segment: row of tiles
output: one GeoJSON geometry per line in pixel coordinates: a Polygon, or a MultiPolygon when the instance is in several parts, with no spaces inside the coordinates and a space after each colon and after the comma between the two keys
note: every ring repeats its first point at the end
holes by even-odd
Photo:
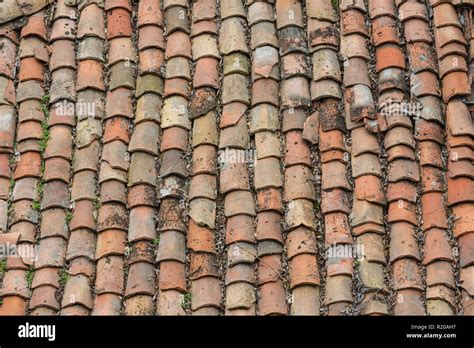
{"type": "MultiPolygon", "coordinates": [[[[117,314],[122,313],[122,295],[126,314],[155,314],[155,283],[159,291],[156,307],[157,314],[218,314],[222,303],[227,314],[318,314],[321,284],[329,314],[346,313],[351,305],[361,314],[388,314],[388,285],[384,279],[384,264],[391,263],[398,300],[394,314],[423,314],[420,252],[414,229],[418,224],[415,205],[421,164],[423,232],[426,238],[423,253],[428,272],[428,313],[452,314],[458,305],[450,297],[453,273],[449,262],[453,257],[448,246],[442,192],[434,178],[444,178],[438,144],[443,145],[442,115],[434,106],[440,95],[435,81],[465,68],[446,69],[438,74],[434,59],[416,59],[429,56],[429,23],[421,3],[405,2],[397,9],[392,1],[369,2],[368,14],[364,2],[340,2],[341,37],[333,28],[339,21],[329,0],[306,5],[306,24],[300,1],[250,2],[231,1],[221,8],[219,24],[214,1],[195,2],[189,17],[190,3],[141,1],[137,9],[138,45],[134,47],[130,2],[121,1],[94,2],[80,6],[77,33],[75,9],[60,1],[50,24],[51,58],[46,49],[47,29],[44,12],[31,17],[18,40],[12,31],[5,31],[10,54],[5,61],[5,86],[12,89],[15,55],[20,55],[17,144],[18,162],[14,171],[9,230],[11,239],[19,238],[23,247],[39,246],[32,284],[26,284],[31,263],[9,261],[3,307],[6,313],[25,313],[27,304],[34,314],[117,314]],[[414,128],[406,117],[377,118],[376,100],[403,100],[405,60],[396,28],[396,19],[404,23],[413,94],[427,102],[431,111],[414,128]],[[352,257],[329,257],[322,282],[318,273],[317,219],[324,219],[326,245],[335,251],[339,245],[362,244],[364,252],[354,271],[352,257]],[[230,160],[217,169],[219,151],[234,159],[250,148],[255,150],[255,165],[230,160]],[[49,103],[59,102],[47,113],[42,86],[46,69],[50,71],[49,103]],[[383,209],[387,204],[391,240],[388,261],[382,236],[386,233],[383,209]],[[353,299],[352,277],[362,284],[364,296],[353,299]],[[372,44],[377,48],[375,70],[368,66],[372,44]],[[212,240],[216,232],[224,236],[224,250],[212,240]],[[77,123],[72,114],[63,114],[76,101],[77,123]],[[388,163],[380,163],[380,144],[388,155],[388,163]],[[342,73],[338,55],[340,39],[344,63],[342,73]],[[310,157],[318,152],[309,145],[319,143],[319,160],[310,157]],[[385,131],[382,143],[372,132],[385,131]],[[160,153],[159,174],[153,163],[160,153]],[[379,78],[377,87],[370,84],[374,74],[379,78]],[[419,163],[413,153],[417,145],[420,149],[419,163]],[[320,172],[321,188],[312,178],[320,172]],[[371,27],[365,27],[365,16],[371,17],[371,27]],[[35,225],[40,225],[40,239],[35,236],[35,225]],[[64,291],[60,305],[55,293],[64,291]],[[314,202],[321,204],[320,212],[313,210],[314,202]],[[338,111],[345,108],[345,122],[338,111]],[[318,112],[308,116],[308,107],[318,112]],[[78,53],[72,49],[77,38],[78,53]],[[59,272],[67,259],[68,268],[59,272]],[[243,34],[250,31],[250,42],[243,34]],[[158,188],[158,210],[155,192],[158,188]]],[[[471,190],[451,185],[454,199],[447,204],[454,205],[456,220],[461,220],[460,247],[465,294],[463,308],[471,308],[472,230],[469,215],[471,190]]],[[[472,120],[465,117],[456,134],[465,136],[462,163],[454,174],[463,185],[472,185],[468,148],[472,149],[472,120]]],[[[467,94],[466,86],[452,92],[452,79],[442,80],[444,101],[467,94]]],[[[436,28],[460,27],[456,12],[454,17],[434,21],[436,28]]],[[[13,148],[16,121],[11,121],[5,151],[5,161],[13,148]]],[[[452,53],[445,35],[436,36],[440,56],[452,53]]],[[[466,44],[458,34],[453,43],[466,44]]],[[[8,163],[3,178],[9,180],[8,163]]]]}

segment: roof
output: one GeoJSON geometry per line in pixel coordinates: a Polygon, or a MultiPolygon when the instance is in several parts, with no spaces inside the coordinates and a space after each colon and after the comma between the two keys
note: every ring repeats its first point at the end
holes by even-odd
{"type": "Polygon", "coordinates": [[[33,315],[430,315],[474,314],[474,137],[472,91],[472,16],[466,1],[332,0],[246,0],[137,0],[32,1],[6,0],[0,11],[0,94],[0,248],[7,257],[0,261],[0,314],[33,315]]]}
{"type": "MultiPolygon", "coordinates": [[[[2,6],[0,9],[0,24],[3,24],[23,16],[27,16],[32,14],[41,10],[49,4],[53,2],[52,0],[7,0],[2,2],[2,6]]],[[[70,3],[75,2],[75,0],[69,0],[66,2],[70,3]]]]}

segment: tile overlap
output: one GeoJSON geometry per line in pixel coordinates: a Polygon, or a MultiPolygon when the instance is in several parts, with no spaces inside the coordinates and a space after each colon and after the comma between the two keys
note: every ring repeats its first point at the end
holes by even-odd
{"type": "Polygon", "coordinates": [[[451,0],[264,0],[139,0],[36,1],[5,0],[0,10],[0,281],[0,315],[472,315],[474,310],[474,138],[472,90],[473,1],[451,0]]]}

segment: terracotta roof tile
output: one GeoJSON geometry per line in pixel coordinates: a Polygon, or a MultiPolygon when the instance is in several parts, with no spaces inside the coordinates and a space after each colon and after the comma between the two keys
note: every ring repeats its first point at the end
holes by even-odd
{"type": "Polygon", "coordinates": [[[311,230],[303,227],[293,229],[288,236],[287,245],[288,251],[288,256],[290,259],[297,255],[304,254],[315,254],[317,249],[316,242],[311,230]]]}
{"type": "Polygon", "coordinates": [[[306,254],[302,254],[294,257],[290,260],[289,265],[289,269],[291,280],[290,286],[293,288],[297,286],[306,285],[319,285],[320,282],[319,277],[319,273],[317,268],[316,257],[315,255],[306,254]]]}
{"type": "Polygon", "coordinates": [[[24,38],[30,36],[35,36],[44,40],[48,39],[47,38],[47,30],[45,20],[45,14],[43,10],[29,17],[28,18],[26,25],[21,28],[20,38],[24,38]]]}
{"type": "Polygon", "coordinates": [[[336,212],[334,213],[329,213],[325,215],[326,233],[326,239],[325,241],[326,245],[345,244],[352,244],[352,240],[350,232],[348,217],[345,213],[336,212]]]}
{"type": "Polygon", "coordinates": [[[228,310],[243,309],[252,309],[256,301],[255,294],[253,290],[253,286],[249,284],[245,283],[236,283],[228,286],[227,292],[226,303],[226,307],[228,310]]]}
{"type": "Polygon", "coordinates": [[[467,213],[471,207],[472,208],[470,203],[463,203],[465,204],[460,204],[453,207],[453,213],[456,218],[454,227],[453,231],[455,235],[459,237],[465,233],[472,232],[473,227],[472,223],[472,219],[467,213]]]}
{"type": "Polygon", "coordinates": [[[213,0],[201,0],[199,1],[194,3],[193,6],[193,22],[197,22],[205,20],[211,20],[215,18],[216,16],[216,2],[213,0]]]}
{"type": "Polygon", "coordinates": [[[315,199],[315,195],[313,183],[311,179],[311,171],[308,167],[301,165],[296,165],[287,168],[285,172],[285,200],[289,202],[295,199],[306,199],[313,200],[315,199]]]}
{"type": "Polygon", "coordinates": [[[102,19],[103,15],[103,10],[95,4],[93,3],[84,8],[81,12],[81,15],[78,22],[78,28],[77,37],[82,38],[88,36],[93,36],[101,39],[105,39],[105,30],[104,23],[102,19]]]}
{"type": "Polygon", "coordinates": [[[190,217],[194,219],[198,224],[211,228],[215,227],[214,217],[216,212],[216,205],[214,201],[207,199],[202,198],[198,198],[190,201],[189,213],[190,217]]]}
{"type": "MultiPolygon", "coordinates": [[[[328,274],[329,277],[341,275],[347,275],[352,276],[352,258],[329,257],[327,262],[328,274]]],[[[338,247],[333,247],[328,249],[328,253],[334,253],[335,251],[331,249],[335,249],[338,247]]]]}
{"type": "Polygon", "coordinates": [[[14,63],[16,56],[17,47],[14,43],[9,40],[1,38],[1,42],[2,48],[0,59],[0,73],[11,79],[15,78],[14,77],[14,67],[15,69],[14,63]]]}
{"type": "Polygon", "coordinates": [[[282,228],[280,224],[281,218],[280,214],[274,211],[269,211],[267,212],[261,212],[258,216],[257,221],[256,232],[256,236],[258,240],[272,240],[283,244],[282,228]]]}
{"type": "Polygon", "coordinates": [[[211,57],[212,58],[207,58],[199,59],[196,66],[196,73],[193,78],[193,84],[196,88],[203,87],[212,87],[217,88],[219,84],[218,81],[217,71],[217,66],[219,62],[218,60],[211,57]]]}
{"type": "Polygon", "coordinates": [[[474,292],[473,285],[474,285],[471,280],[472,278],[472,274],[474,270],[474,267],[467,267],[461,269],[461,273],[460,277],[461,283],[461,287],[471,296],[472,296],[474,292]]]}
{"type": "Polygon", "coordinates": [[[251,265],[242,263],[236,265],[232,267],[226,272],[226,276],[225,281],[226,285],[229,285],[233,283],[244,282],[251,284],[255,284],[255,273],[253,268],[251,265]]]}
{"type": "MultiPolygon", "coordinates": [[[[260,22],[265,21],[270,21],[270,22],[274,21],[274,17],[272,5],[270,3],[262,2],[254,2],[249,6],[248,11],[248,19],[249,25],[253,25],[260,22]]],[[[235,12],[234,16],[241,15],[245,18],[243,7],[240,11],[240,6],[242,6],[242,3],[240,3],[239,10],[235,12]]]]}
{"type": "Polygon", "coordinates": [[[427,16],[425,7],[423,4],[416,2],[406,2],[402,4],[401,4],[399,8],[399,16],[400,20],[404,22],[414,18],[423,19],[427,20],[426,19],[427,16]]]}
{"type": "Polygon", "coordinates": [[[442,86],[443,98],[446,103],[452,98],[460,96],[466,96],[471,94],[471,87],[468,80],[466,72],[451,72],[444,77],[442,81],[442,86]]]}
{"type": "Polygon", "coordinates": [[[223,71],[224,75],[228,75],[232,73],[239,73],[245,75],[249,75],[249,58],[246,54],[239,52],[233,52],[224,56],[224,63],[223,71]]]}
{"type": "Polygon", "coordinates": [[[448,4],[439,4],[434,11],[434,23],[436,27],[440,27],[444,26],[453,25],[457,26],[462,29],[462,27],[459,22],[459,18],[455,9],[455,7],[448,4]]]}
{"type": "Polygon", "coordinates": [[[148,295],[142,295],[138,294],[125,300],[125,315],[153,315],[155,312],[155,310],[152,297],[148,295]]]}
{"type": "Polygon", "coordinates": [[[163,20],[163,16],[160,10],[160,6],[161,2],[148,0],[140,3],[138,10],[138,26],[141,27],[145,25],[149,25],[149,24],[157,26],[162,26],[163,20]]]}
{"type": "Polygon", "coordinates": [[[181,6],[187,8],[189,5],[187,1],[185,0],[165,0],[163,4],[163,9],[167,9],[174,6],[181,6]]]}
{"type": "Polygon", "coordinates": [[[422,289],[421,280],[417,267],[418,268],[417,262],[411,259],[405,258],[397,261],[393,263],[394,285],[394,289],[407,289],[411,288],[416,289],[422,289]]]}
{"type": "Polygon", "coordinates": [[[181,292],[174,290],[168,290],[166,291],[160,291],[158,296],[157,305],[157,313],[164,315],[184,315],[186,314],[183,308],[179,304],[182,298],[181,292]]]}
{"type": "Polygon", "coordinates": [[[370,223],[368,223],[353,227],[352,230],[353,235],[358,236],[362,235],[366,233],[372,233],[383,234],[385,233],[384,228],[384,227],[376,223],[368,222],[370,223]]]}
{"type": "Polygon", "coordinates": [[[274,283],[269,283],[262,285],[260,292],[261,292],[261,298],[258,304],[259,315],[287,315],[287,309],[285,299],[285,293],[281,281],[278,281],[274,283]]]}
{"type": "MultiPolygon", "coordinates": [[[[190,105],[189,104],[190,112],[190,118],[195,119],[204,116],[206,120],[212,119],[213,113],[211,112],[216,106],[217,101],[217,97],[214,89],[210,88],[200,88],[195,91],[191,96],[190,105]]],[[[217,143],[217,139],[214,139],[214,142],[217,143]]],[[[205,132],[204,128],[202,132],[205,132]]],[[[212,138],[212,136],[209,137],[212,138]]]]}
{"type": "Polygon", "coordinates": [[[8,23],[0,25],[0,37],[4,38],[8,38],[11,42],[18,45],[19,41],[19,34],[17,30],[15,30],[13,23],[8,23]]]}
{"type": "Polygon", "coordinates": [[[423,20],[414,18],[409,20],[404,23],[405,27],[405,37],[408,43],[419,42],[424,42],[429,44],[432,43],[432,38],[429,33],[429,25],[423,20]]]}
{"type": "MultiPolygon", "coordinates": [[[[228,104],[234,102],[239,102],[247,104],[249,103],[249,96],[246,90],[246,80],[245,76],[238,74],[233,74],[224,77],[223,84],[222,100],[224,104],[228,104]]],[[[274,86],[263,83],[265,82],[260,82],[262,92],[260,97],[267,98],[263,90],[268,87],[276,87],[274,86]]],[[[274,93],[270,93],[270,98],[276,99],[275,90],[274,93]]],[[[264,81],[263,79],[258,81],[264,81]]]]}
{"type": "Polygon", "coordinates": [[[435,31],[435,36],[437,44],[441,48],[449,44],[453,43],[457,43],[465,46],[467,44],[465,39],[462,33],[461,29],[458,28],[451,25],[452,26],[448,26],[439,28],[435,31]]]}
{"type": "Polygon", "coordinates": [[[138,46],[139,50],[143,50],[149,48],[155,48],[164,49],[163,34],[163,30],[157,26],[151,25],[147,25],[140,28],[139,31],[138,46]]]}
{"type": "Polygon", "coordinates": [[[347,276],[337,276],[335,277],[329,277],[326,284],[327,290],[326,303],[331,304],[339,302],[352,302],[352,295],[350,291],[350,286],[347,285],[351,282],[351,277],[347,276]]]}
{"type": "Polygon", "coordinates": [[[295,299],[291,308],[291,313],[294,315],[318,315],[320,311],[318,297],[319,299],[319,289],[320,288],[308,285],[304,285],[293,289],[293,296],[295,299]]]}
{"type": "MultiPolygon", "coordinates": [[[[308,21],[308,26],[309,46],[314,47],[319,45],[338,46],[339,42],[339,37],[336,30],[331,22],[317,20],[309,18],[308,21]]],[[[282,34],[283,37],[291,37],[289,34],[291,33],[290,28],[287,28],[288,34],[282,34]]],[[[283,33],[285,31],[280,31],[283,33]]],[[[296,31],[299,33],[301,31],[296,31]]]]}
{"type": "Polygon", "coordinates": [[[438,52],[438,59],[441,59],[447,56],[447,55],[455,53],[465,57],[467,57],[467,54],[465,45],[461,43],[456,42],[452,42],[445,45],[445,46],[441,47],[438,45],[438,41],[436,41],[436,48],[438,52]]]}
{"type": "Polygon", "coordinates": [[[238,242],[242,241],[252,243],[256,240],[254,235],[255,231],[252,221],[253,221],[252,217],[245,215],[237,215],[229,218],[227,222],[226,229],[226,244],[230,244],[234,242],[238,242]]]}
{"type": "Polygon", "coordinates": [[[60,305],[55,296],[57,289],[53,287],[48,286],[44,286],[34,291],[33,291],[29,306],[32,310],[43,307],[48,307],[46,308],[51,309],[55,312],[60,309],[60,305]]]}
{"type": "Polygon", "coordinates": [[[436,78],[436,75],[429,71],[424,71],[417,74],[413,74],[411,77],[412,92],[415,96],[420,97],[429,95],[434,96],[438,96],[440,95],[438,86],[438,82],[436,78]]]}
{"type": "Polygon", "coordinates": [[[205,146],[200,146],[195,149],[194,154],[194,159],[192,169],[193,174],[208,173],[215,173],[215,169],[217,164],[215,157],[216,151],[215,147],[211,146],[203,145],[205,146]]]}
{"type": "Polygon", "coordinates": [[[129,234],[128,239],[131,241],[136,241],[142,239],[154,240],[153,239],[155,235],[154,228],[154,224],[152,218],[154,212],[152,208],[148,207],[140,206],[142,207],[136,207],[130,211],[130,215],[129,234]]]}
{"type": "MultiPolygon", "coordinates": [[[[142,1],[134,7],[129,0],[79,3],[76,8],[61,0],[47,21],[45,12],[27,16],[22,30],[13,30],[12,22],[0,26],[0,230],[28,250],[38,247],[38,259],[8,259],[2,290],[1,313],[41,315],[190,315],[347,314],[353,304],[357,315],[450,314],[473,312],[472,238],[473,131],[468,98],[472,94],[467,66],[470,24],[449,1],[340,1],[338,10],[330,0],[249,2],[226,0],[219,5],[215,0],[193,2],[182,0],[142,1]],[[398,102],[402,105],[416,102],[422,105],[413,120],[402,113],[386,114],[387,108],[398,102]],[[364,258],[330,256],[342,247],[364,247],[364,258]],[[370,291],[361,297],[352,292],[354,275],[370,291]],[[66,267],[70,279],[62,290],[58,269],[66,267]],[[23,279],[30,266],[36,270],[31,287],[23,279]],[[317,240],[322,232],[326,249],[318,251],[317,240]],[[386,296],[391,293],[405,300],[388,303],[386,296]],[[188,290],[192,295],[189,308],[183,305],[188,290]],[[456,283],[454,265],[459,266],[460,282],[456,283]],[[50,96],[47,115],[44,111],[46,93],[50,96]],[[49,134],[48,142],[41,141],[46,126],[49,134]],[[393,282],[386,282],[386,266],[393,282]],[[417,225],[425,244],[420,246],[417,225]],[[321,290],[325,301],[320,309],[321,290]],[[390,234],[388,245],[382,236],[390,234]]],[[[7,16],[22,16],[21,8],[15,8],[7,16]]]]}
{"type": "Polygon", "coordinates": [[[218,269],[216,259],[216,255],[209,253],[192,253],[190,261],[190,271],[189,269],[190,274],[189,278],[193,281],[201,279],[205,277],[212,277],[217,278],[218,269]]]}
{"type": "Polygon", "coordinates": [[[427,266],[427,282],[430,286],[430,287],[434,286],[436,287],[440,285],[446,286],[450,288],[455,288],[454,281],[454,275],[453,275],[450,262],[444,261],[438,261],[438,262],[431,264],[427,266]]]}
{"type": "Polygon", "coordinates": [[[245,39],[243,35],[244,32],[242,19],[232,17],[223,21],[221,25],[220,36],[219,35],[220,50],[222,54],[228,54],[232,52],[237,52],[248,53],[248,49],[245,43],[245,39]]]}
{"type": "Polygon", "coordinates": [[[276,2],[275,11],[276,9],[276,25],[278,30],[279,30],[285,27],[292,26],[296,26],[303,27],[303,18],[301,5],[297,2],[284,0],[284,1],[280,0],[276,2]]]}
{"type": "Polygon", "coordinates": [[[50,38],[51,41],[60,40],[74,40],[75,38],[74,33],[76,29],[76,23],[74,20],[67,18],[62,18],[55,20],[52,26],[50,38]]]}
{"type": "Polygon", "coordinates": [[[278,47],[278,41],[275,27],[273,23],[267,22],[259,22],[252,27],[252,33],[250,46],[253,50],[261,46],[268,45],[272,46],[276,48],[278,47]]]}
{"type": "Polygon", "coordinates": [[[321,0],[313,2],[310,1],[306,2],[308,17],[322,20],[326,20],[332,22],[336,22],[336,15],[333,7],[331,2],[326,0],[321,0]]]}
{"type": "Polygon", "coordinates": [[[364,1],[360,0],[354,0],[356,1],[350,0],[342,0],[339,7],[342,12],[346,11],[350,9],[357,9],[362,12],[365,13],[367,12],[366,5],[365,7],[364,1]]]}
{"type": "Polygon", "coordinates": [[[302,199],[297,199],[289,202],[288,207],[288,211],[286,217],[286,221],[288,228],[292,229],[301,226],[305,226],[309,228],[315,228],[314,212],[312,210],[312,202],[308,200],[302,199]]]}
{"type": "Polygon", "coordinates": [[[228,260],[227,262],[229,266],[233,266],[242,263],[253,264],[255,261],[257,253],[256,247],[254,244],[241,242],[231,244],[227,250],[228,260]]]}
{"type": "Polygon", "coordinates": [[[227,203],[225,210],[225,216],[230,217],[239,214],[244,214],[254,216],[255,214],[255,206],[252,198],[252,194],[248,191],[233,191],[226,195],[225,199],[227,203]]]}
{"type": "Polygon", "coordinates": [[[213,277],[207,277],[194,281],[192,284],[191,290],[194,295],[192,301],[191,308],[195,311],[201,308],[206,308],[210,306],[219,308],[220,304],[220,300],[221,296],[219,284],[217,279],[213,277]],[[214,290],[211,292],[208,290],[214,290]]]}
{"type": "Polygon", "coordinates": [[[460,263],[461,267],[473,266],[474,258],[472,244],[473,235],[474,234],[470,233],[459,238],[460,254],[460,263]]]}
{"type": "Polygon", "coordinates": [[[93,88],[101,91],[105,90],[102,73],[102,68],[101,64],[95,61],[91,60],[86,60],[84,61],[80,61],[78,67],[78,82],[76,86],[78,91],[88,88],[93,88]]]}
{"type": "Polygon", "coordinates": [[[452,205],[463,202],[470,202],[473,200],[472,193],[472,188],[474,184],[474,180],[469,178],[461,177],[453,179],[448,178],[448,186],[451,186],[451,188],[448,192],[448,205],[452,205]]]}
{"type": "Polygon", "coordinates": [[[388,17],[388,16],[396,18],[397,17],[396,10],[395,5],[394,7],[394,2],[390,0],[384,0],[377,3],[371,0],[369,3],[369,13],[370,17],[372,20],[378,17],[388,17]]]}
{"type": "Polygon", "coordinates": [[[183,209],[179,206],[179,202],[175,199],[168,198],[162,201],[162,205],[163,209],[160,210],[160,214],[161,218],[159,225],[162,231],[169,230],[176,230],[183,231],[185,230],[184,226],[184,222],[180,218],[180,211],[183,209]],[[174,210],[167,210],[172,209],[174,210]]]}
{"type": "Polygon", "coordinates": [[[391,238],[390,245],[390,262],[393,262],[399,259],[406,258],[412,258],[420,261],[420,256],[417,243],[416,244],[414,227],[410,223],[404,222],[397,222],[392,224],[392,228],[390,234],[391,238]]]}
{"type": "Polygon", "coordinates": [[[341,13],[341,30],[344,35],[357,34],[368,37],[369,36],[366,28],[363,14],[359,11],[354,10],[350,10],[341,13]]]}
{"type": "Polygon", "coordinates": [[[351,35],[344,35],[341,40],[341,52],[345,58],[356,58],[354,57],[362,58],[369,61],[369,53],[365,44],[365,38],[358,34],[353,34],[351,35]]]}

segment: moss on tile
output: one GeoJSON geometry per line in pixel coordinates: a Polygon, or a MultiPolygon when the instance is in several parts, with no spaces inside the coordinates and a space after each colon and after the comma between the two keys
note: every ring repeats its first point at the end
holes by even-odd
{"type": "Polygon", "coordinates": [[[0,260],[0,278],[2,278],[5,274],[7,270],[7,262],[6,260],[2,260],[1,262],[0,260]]]}
{"type": "Polygon", "coordinates": [[[59,283],[61,286],[65,286],[70,277],[70,276],[67,270],[63,268],[58,271],[59,279],[59,283]]]}
{"type": "Polygon", "coordinates": [[[191,292],[187,292],[183,294],[180,300],[180,306],[185,310],[189,310],[191,307],[191,302],[192,296],[191,292]]]}
{"type": "Polygon", "coordinates": [[[30,269],[25,272],[25,279],[27,283],[29,288],[31,288],[34,276],[34,270],[30,269]]]}

